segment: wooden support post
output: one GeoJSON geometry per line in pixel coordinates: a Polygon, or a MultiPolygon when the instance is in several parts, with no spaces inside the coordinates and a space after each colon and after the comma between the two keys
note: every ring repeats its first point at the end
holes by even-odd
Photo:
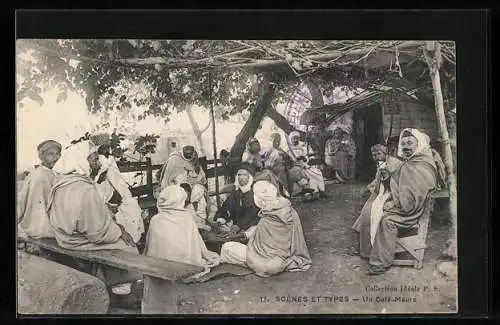
{"type": "Polygon", "coordinates": [[[209,77],[209,84],[210,90],[209,88],[210,104],[210,110],[212,126],[212,137],[213,145],[214,167],[214,174],[215,182],[216,198],[217,207],[218,209],[221,205],[219,191],[218,167],[217,156],[216,133],[215,118],[212,99],[212,77],[210,72],[209,77]]]}
{"type": "Polygon", "coordinates": [[[153,181],[153,177],[152,162],[150,157],[146,157],[147,169],[146,182],[147,180],[147,193],[149,198],[153,199],[154,197],[153,181]]]}
{"type": "Polygon", "coordinates": [[[456,243],[457,221],[457,199],[456,178],[454,168],[453,159],[448,130],[446,122],[439,70],[442,62],[440,47],[440,43],[435,41],[426,41],[424,48],[424,54],[429,68],[434,94],[434,100],[439,132],[442,143],[442,150],[444,154],[444,162],[447,174],[447,180],[450,198],[449,202],[450,214],[453,231],[446,250],[445,255],[455,258],[457,254],[456,243]]]}

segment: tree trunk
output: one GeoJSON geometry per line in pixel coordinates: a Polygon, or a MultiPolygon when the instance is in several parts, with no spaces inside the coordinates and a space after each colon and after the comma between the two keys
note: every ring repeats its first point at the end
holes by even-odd
{"type": "Polygon", "coordinates": [[[447,174],[447,179],[449,191],[449,207],[452,226],[452,235],[448,242],[448,246],[443,253],[448,256],[456,259],[457,255],[456,239],[457,227],[457,200],[456,179],[453,166],[453,158],[444,109],[439,70],[441,62],[440,43],[433,41],[426,41],[424,52],[429,69],[433,87],[435,107],[438,124],[438,129],[442,142],[444,156],[443,158],[447,174]]]}
{"type": "Polygon", "coordinates": [[[295,131],[300,132],[298,133],[304,134],[304,132],[296,129],[293,125],[291,125],[289,121],[282,115],[273,107],[270,106],[267,110],[266,112],[266,116],[272,119],[275,124],[288,135],[292,132],[295,131]]]}
{"type": "Polygon", "coordinates": [[[196,121],[193,114],[191,105],[186,105],[185,110],[187,112],[191,126],[197,140],[199,147],[201,156],[202,156],[206,157],[206,153],[202,139],[202,134],[196,121]]]}
{"type": "Polygon", "coordinates": [[[236,135],[235,141],[231,149],[231,157],[241,158],[245,149],[248,139],[254,136],[258,129],[261,122],[265,115],[268,108],[269,108],[275,92],[275,86],[270,83],[271,76],[269,74],[265,74],[263,79],[258,86],[258,98],[255,106],[250,115],[250,116],[237,136],[236,135]]]}
{"type": "MultiPolygon", "coordinates": [[[[314,149],[315,151],[322,161],[324,161],[325,149],[326,142],[328,138],[328,134],[326,130],[327,126],[326,121],[326,113],[324,119],[318,119],[322,122],[318,127],[316,134],[309,135],[308,142],[315,142],[314,149]]],[[[311,95],[311,108],[318,108],[324,106],[323,94],[317,84],[310,80],[306,80],[305,83],[307,86],[311,95]]]]}
{"type": "MultiPolygon", "coordinates": [[[[302,131],[297,129],[282,115],[273,107],[269,106],[266,112],[266,116],[272,119],[275,124],[288,135],[292,132],[296,131],[300,133],[303,138],[306,133],[302,131]]],[[[317,143],[314,135],[310,135],[304,140],[312,147],[315,152],[321,152],[320,147],[317,143]]],[[[289,140],[287,137],[287,144],[289,140]]]]}

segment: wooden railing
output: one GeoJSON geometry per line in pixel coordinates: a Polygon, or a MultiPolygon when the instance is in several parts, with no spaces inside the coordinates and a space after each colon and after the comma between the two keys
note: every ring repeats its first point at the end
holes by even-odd
{"type": "MultiPolygon", "coordinates": [[[[163,164],[153,165],[150,158],[148,156],[145,161],[139,162],[118,162],[117,164],[121,173],[140,172],[146,172],[146,184],[137,186],[130,188],[132,196],[139,198],[139,201],[143,207],[149,207],[154,200],[154,188],[158,183],[153,176],[153,172],[162,168],[163,164]]],[[[217,161],[212,160],[207,160],[206,157],[200,157],[199,159],[201,167],[204,171],[207,179],[214,178],[215,176],[215,169],[217,169],[217,174],[220,178],[222,176],[230,178],[233,174],[234,166],[241,161],[237,158],[216,159],[217,161]]]]}
{"type": "Polygon", "coordinates": [[[152,165],[151,158],[147,157],[145,161],[141,162],[135,162],[117,163],[119,169],[121,173],[137,172],[141,172],[146,171],[146,184],[135,187],[133,187],[130,189],[132,196],[137,197],[142,197],[146,196],[147,199],[154,199],[153,193],[154,191],[154,186],[158,183],[153,180],[153,171],[161,169],[162,165],[152,165]]]}

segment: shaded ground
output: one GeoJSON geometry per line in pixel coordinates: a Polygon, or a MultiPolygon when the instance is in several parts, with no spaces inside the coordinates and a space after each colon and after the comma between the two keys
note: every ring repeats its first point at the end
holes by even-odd
{"type": "MultiPolygon", "coordinates": [[[[193,313],[212,314],[226,313],[233,314],[299,314],[384,313],[447,313],[456,311],[457,280],[443,277],[437,272],[436,267],[440,254],[449,236],[450,227],[447,220],[446,209],[438,202],[430,224],[423,269],[419,270],[409,267],[393,267],[386,274],[378,276],[366,276],[367,262],[359,257],[348,254],[356,244],[356,234],[350,229],[364,202],[360,195],[361,185],[332,185],[327,188],[330,199],[308,203],[300,203],[295,206],[301,218],[313,265],[308,272],[285,273],[269,278],[260,278],[254,275],[220,278],[204,283],[186,285],[186,291],[178,299],[180,313],[189,314],[193,313]],[[396,287],[398,292],[375,292],[366,288],[375,286],[382,287],[387,286],[396,287]],[[401,292],[402,285],[418,288],[419,292],[401,292]],[[391,302],[377,301],[381,297],[389,297],[393,300],[402,297],[401,301],[391,302]],[[363,302],[363,298],[372,300],[363,302]]],[[[112,309],[110,313],[139,313],[139,310],[124,310],[112,309]]]]}

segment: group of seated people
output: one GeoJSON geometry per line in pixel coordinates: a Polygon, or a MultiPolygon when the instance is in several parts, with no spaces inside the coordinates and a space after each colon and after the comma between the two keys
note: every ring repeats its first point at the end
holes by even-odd
{"type": "MultiPolygon", "coordinates": [[[[220,254],[208,250],[199,232],[211,228],[206,222],[207,202],[206,179],[193,146],[188,146],[170,156],[161,171],[160,180],[160,189],[157,199],[158,213],[152,217],[146,233],[138,202],[131,194],[128,186],[121,176],[113,157],[108,157],[90,140],[83,140],[62,150],[61,144],[52,140],[41,142],[37,149],[42,164],[28,175],[18,198],[18,235],[36,238],[54,238],[61,248],[73,250],[101,250],[116,249],[139,254],[137,245],[141,237],[145,235],[144,255],[201,266],[206,270],[190,278],[195,280],[220,263],[231,263],[250,268],[259,276],[269,276],[284,271],[306,271],[311,265],[311,261],[298,216],[288,200],[279,193],[280,181],[270,170],[263,170],[257,173],[249,163],[238,166],[236,188],[216,213],[219,224],[231,224],[231,233],[245,235],[247,244],[229,241],[223,247],[220,254]]],[[[101,275],[115,294],[126,295],[130,293],[133,283],[141,280],[141,275],[103,266],[101,275]]]]}
{"type": "MultiPolygon", "coordinates": [[[[157,200],[158,213],[152,217],[146,235],[140,207],[123,179],[113,158],[100,151],[92,141],[86,140],[73,144],[64,150],[59,142],[48,140],[37,146],[41,165],[29,174],[20,193],[18,203],[18,235],[36,238],[54,238],[62,248],[77,250],[98,250],[117,249],[139,254],[137,243],[145,234],[144,255],[201,266],[205,271],[190,278],[195,281],[222,262],[250,268],[259,276],[266,277],[285,271],[307,271],[312,264],[299,217],[288,198],[305,187],[320,193],[324,191],[324,183],[314,169],[301,159],[292,160],[291,168],[286,171],[286,156],[279,147],[280,136],[273,134],[273,149],[261,156],[260,145],[256,139],[250,139],[242,162],[236,169],[234,189],[215,213],[214,223],[207,222],[208,208],[207,181],[195,149],[189,145],[170,156],[160,172],[160,188],[157,200]],[[223,244],[220,253],[208,250],[201,233],[213,227],[225,228],[232,239],[223,244]]],[[[439,176],[435,155],[429,145],[429,137],[416,129],[404,129],[399,138],[398,157],[388,156],[386,148],[381,145],[374,146],[371,153],[378,166],[377,176],[368,187],[371,194],[353,228],[360,233],[360,255],[369,259],[369,274],[382,274],[391,266],[394,259],[398,229],[416,226],[423,211],[429,193],[437,187],[439,176]]],[[[141,279],[141,275],[102,266],[102,277],[111,284],[114,293],[125,295],[130,293],[132,283],[141,279]]],[[[148,283],[144,283],[146,293],[155,291],[148,283]]],[[[301,145],[293,137],[292,145],[301,145]]]]}
{"type": "Polygon", "coordinates": [[[325,184],[322,172],[317,167],[309,165],[308,148],[307,144],[300,140],[300,135],[296,130],[290,134],[290,143],[288,153],[281,149],[281,137],[279,133],[275,133],[271,134],[272,147],[270,149],[263,151],[259,140],[255,138],[251,138],[247,143],[246,149],[241,160],[250,164],[258,171],[268,170],[277,176],[279,183],[280,193],[286,197],[292,197],[302,194],[311,193],[313,200],[322,197],[326,197],[325,190],[325,184]]]}
{"type": "Polygon", "coordinates": [[[426,203],[431,192],[444,185],[444,166],[438,153],[430,147],[429,137],[424,133],[416,129],[408,128],[401,131],[397,151],[397,157],[389,155],[386,146],[379,144],[372,146],[372,157],[377,164],[377,172],[374,180],[366,188],[371,194],[352,228],[359,233],[359,255],[369,260],[368,274],[373,275],[383,274],[390,268],[393,263],[397,246],[398,233],[399,229],[408,229],[416,226],[425,210],[426,203]]]}

